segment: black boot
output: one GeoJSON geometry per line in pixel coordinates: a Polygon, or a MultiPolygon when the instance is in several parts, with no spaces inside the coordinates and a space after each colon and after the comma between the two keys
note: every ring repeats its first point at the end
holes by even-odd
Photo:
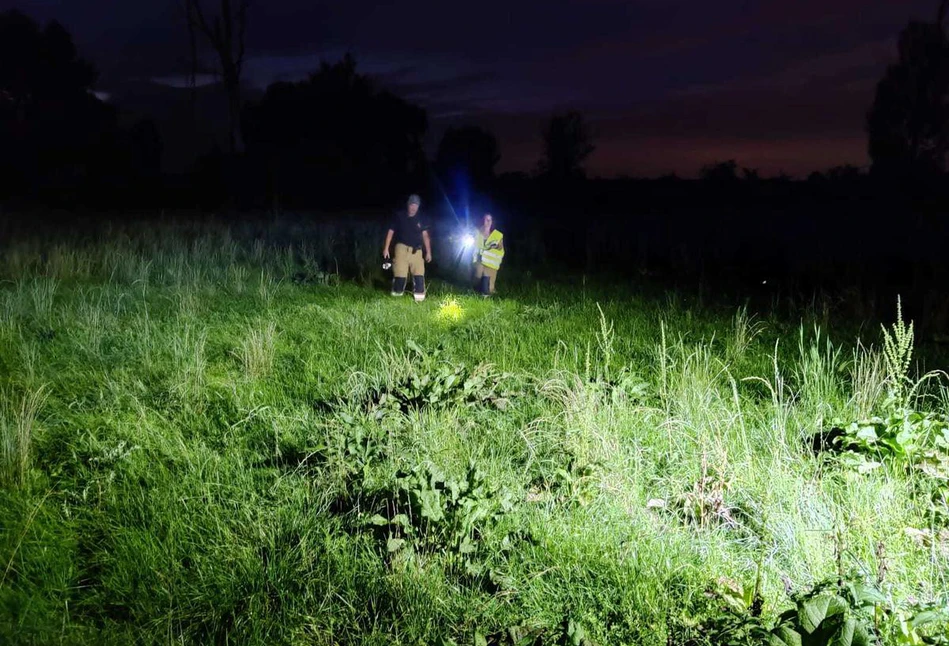
{"type": "Polygon", "coordinates": [[[416,302],[422,302],[425,298],[425,285],[424,276],[413,276],[414,286],[414,298],[416,302]]]}
{"type": "Polygon", "coordinates": [[[482,276],[479,291],[482,295],[486,297],[490,295],[490,278],[487,276],[482,276]]]}
{"type": "Polygon", "coordinates": [[[393,277],[391,296],[402,296],[405,290],[407,279],[406,277],[393,277]]]}

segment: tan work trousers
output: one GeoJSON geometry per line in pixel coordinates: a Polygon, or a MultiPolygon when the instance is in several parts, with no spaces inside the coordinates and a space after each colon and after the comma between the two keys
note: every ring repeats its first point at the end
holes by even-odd
{"type": "Polygon", "coordinates": [[[409,273],[413,276],[423,277],[425,274],[425,265],[422,250],[420,249],[413,251],[411,247],[401,243],[396,243],[393,262],[393,276],[396,278],[407,278],[409,273]]]}
{"type": "Polygon", "coordinates": [[[475,284],[476,286],[480,285],[483,276],[487,276],[489,279],[489,293],[492,294],[495,292],[495,281],[499,270],[487,267],[480,262],[477,262],[475,268],[475,284]]]}

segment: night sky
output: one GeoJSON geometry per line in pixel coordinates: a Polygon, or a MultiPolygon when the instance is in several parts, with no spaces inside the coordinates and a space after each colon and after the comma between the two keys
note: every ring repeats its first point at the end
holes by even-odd
{"type": "MultiPolygon", "coordinates": [[[[864,115],[872,100],[874,84],[894,57],[897,34],[910,19],[933,19],[937,0],[803,0],[724,2],[689,0],[603,0],[528,2],[490,0],[468,3],[405,0],[382,4],[296,0],[256,0],[249,11],[247,85],[262,88],[275,79],[301,79],[322,60],[335,61],[351,50],[363,72],[429,111],[432,146],[447,125],[476,124],[489,128],[499,137],[503,158],[497,170],[532,170],[540,154],[539,131],[553,111],[581,109],[595,127],[598,148],[587,164],[590,175],[656,176],[672,172],[691,177],[707,162],[732,158],[769,176],[782,171],[796,177],[844,163],[867,165],[864,115]]],[[[96,64],[102,75],[97,89],[107,92],[147,78],[175,85],[187,69],[188,48],[179,0],[13,0],[11,5],[40,20],[59,19],[73,34],[82,54],[96,64]]]]}

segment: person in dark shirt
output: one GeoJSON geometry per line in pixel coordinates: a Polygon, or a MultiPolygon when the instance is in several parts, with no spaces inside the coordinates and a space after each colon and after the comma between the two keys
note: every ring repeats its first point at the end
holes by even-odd
{"type": "Polygon", "coordinates": [[[391,243],[395,242],[393,269],[392,296],[400,296],[404,293],[409,272],[413,278],[414,296],[416,303],[425,300],[425,285],[424,281],[425,263],[430,263],[432,259],[428,221],[419,213],[420,197],[414,194],[409,197],[406,210],[395,215],[390,225],[384,244],[383,257],[389,260],[391,243]]]}

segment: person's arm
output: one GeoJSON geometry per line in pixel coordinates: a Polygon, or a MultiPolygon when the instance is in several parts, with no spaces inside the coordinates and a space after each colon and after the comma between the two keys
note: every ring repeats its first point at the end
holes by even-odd
{"type": "Polygon", "coordinates": [[[425,262],[431,263],[432,259],[431,246],[430,242],[430,238],[428,230],[423,230],[422,233],[423,244],[425,249],[425,262]]]}
{"type": "Polygon", "coordinates": [[[504,250],[504,241],[503,237],[499,240],[498,245],[498,249],[503,252],[504,250]]]}
{"type": "Polygon", "coordinates": [[[394,234],[394,230],[390,228],[387,233],[384,244],[383,253],[383,257],[387,259],[390,257],[390,247],[392,239],[394,234]]]}

